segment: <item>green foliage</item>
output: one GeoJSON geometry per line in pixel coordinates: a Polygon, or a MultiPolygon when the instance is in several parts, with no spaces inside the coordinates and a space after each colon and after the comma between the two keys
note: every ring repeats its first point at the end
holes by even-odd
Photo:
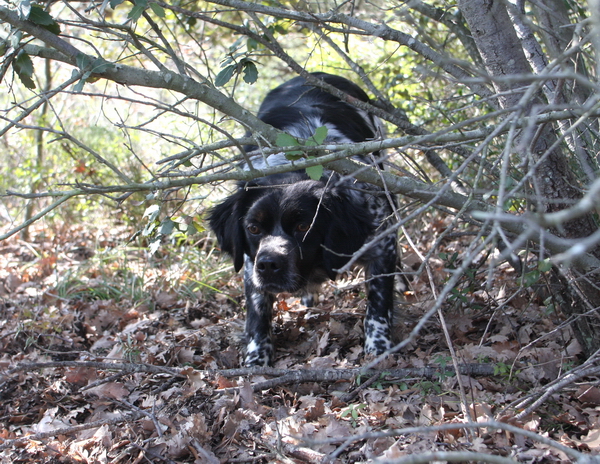
{"type": "Polygon", "coordinates": [[[438,375],[439,381],[443,381],[450,377],[456,376],[454,372],[446,369],[448,366],[452,365],[452,358],[449,356],[445,356],[439,355],[432,361],[440,366],[440,372],[436,375],[438,375]]]}
{"type": "Polygon", "coordinates": [[[227,84],[231,79],[235,75],[243,74],[243,81],[249,84],[254,84],[258,78],[258,69],[254,61],[251,57],[251,52],[249,48],[245,51],[240,51],[244,46],[244,42],[243,38],[239,38],[234,44],[230,46],[229,51],[226,58],[221,61],[221,70],[217,75],[214,82],[216,87],[221,87],[227,84]]]}
{"type": "Polygon", "coordinates": [[[13,68],[15,72],[25,87],[32,90],[36,88],[35,83],[32,78],[33,77],[34,69],[33,63],[31,59],[28,54],[21,50],[16,59],[12,63],[13,68]]]}
{"type": "Polygon", "coordinates": [[[341,412],[340,417],[349,419],[353,427],[359,426],[358,421],[361,415],[361,410],[366,408],[367,404],[363,403],[355,404],[351,404],[341,412]]]}
{"type": "MultiPolygon", "coordinates": [[[[83,74],[79,82],[74,87],[74,92],[82,92],[84,85],[87,81],[94,82],[95,80],[91,78],[92,74],[96,73],[100,74],[115,66],[108,62],[101,57],[97,58],[91,58],[90,56],[83,54],[79,54],[76,59],[77,65],[79,69],[83,74]]],[[[77,77],[77,71],[73,69],[73,76],[77,77]]]]}
{"type": "Polygon", "coordinates": [[[427,380],[423,380],[415,385],[420,389],[422,395],[440,395],[443,391],[441,386],[439,382],[435,382],[427,380]]]}
{"type": "MultiPolygon", "coordinates": [[[[158,4],[154,2],[150,2],[147,0],[135,0],[132,7],[126,16],[134,22],[137,22],[145,11],[150,8],[155,15],[160,18],[165,18],[166,14],[163,8],[158,4]]],[[[115,8],[123,2],[123,0],[110,0],[111,8],[115,8]]]]}
{"type": "Polygon", "coordinates": [[[537,270],[531,270],[533,271],[526,272],[523,276],[523,283],[525,287],[531,287],[536,284],[539,281],[541,273],[537,270]]]}
{"type": "Polygon", "coordinates": [[[514,369],[514,366],[507,364],[503,362],[497,362],[494,366],[494,375],[502,378],[505,382],[509,383],[515,380],[520,373],[520,369],[514,369]]]}
{"type": "Polygon", "coordinates": [[[34,23],[43,27],[54,34],[58,35],[61,31],[59,24],[55,21],[49,13],[43,10],[41,6],[35,4],[30,6],[31,8],[28,17],[29,20],[34,23]]]}
{"type": "MultiPolygon", "coordinates": [[[[316,129],[314,134],[304,142],[286,133],[281,133],[277,135],[276,145],[280,147],[285,148],[296,146],[301,147],[308,147],[321,145],[325,140],[327,136],[328,130],[326,126],[321,126],[316,129]]],[[[306,168],[305,170],[307,174],[311,179],[316,180],[320,179],[324,171],[323,165],[315,165],[306,168]]],[[[315,159],[315,156],[307,156],[303,150],[285,150],[286,158],[293,161],[306,157],[306,159],[315,159]]]]}

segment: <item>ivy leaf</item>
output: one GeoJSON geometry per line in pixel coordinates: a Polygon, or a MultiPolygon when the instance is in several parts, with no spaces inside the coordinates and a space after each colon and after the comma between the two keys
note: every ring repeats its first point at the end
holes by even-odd
{"type": "Polygon", "coordinates": [[[256,82],[258,77],[258,70],[254,62],[248,60],[243,63],[243,74],[244,74],[243,78],[244,82],[249,83],[247,84],[252,84],[256,82]]]}
{"type": "Polygon", "coordinates": [[[311,166],[306,168],[306,172],[309,177],[313,180],[317,181],[318,180],[322,177],[324,170],[323,166],[321,165],[314,165],[316,166],[311,166]]]}
{"type": "Polygon", "coordinates": [[[214,83],[216,87],[221,87],[228,83],[232,77],[236,69],[236,65],[228,65],[219,72],[215,79],[214,83]]]}
{"type": "Polygon", "coordinates": [[[34,70],[33,63],[31,59],[27,53],[21,52],[18,56],[12,63],[13,68],[14,70],[25,87],[29,89],[35,89],[36,87],[35,83],[32,78],[34,70]]]}
{"type": "Polygon", "coordinates": [[[56,35],[60,34],[60,27],[56,21],[52,17],[49,13],[44,10],[41,6],[37,5],[32,5],[29,13],[28,20],[42,27],[56,35]]]}

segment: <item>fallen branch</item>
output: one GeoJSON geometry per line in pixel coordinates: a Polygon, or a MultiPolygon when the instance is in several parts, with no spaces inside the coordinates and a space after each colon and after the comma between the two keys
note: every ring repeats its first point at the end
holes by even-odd
{"type": "MultiPolygon", "coordinates": [[[[346,369],[306,369],[294,370],[265,367],[241,368],[221,370],[202,370],[196,371],[210,376],[217,375],[225,377],[238,377],[259,375],[264,376],[272,376],[275,378],[255,383],[253,387],[254,391],[266,390],[274,387],[296,383],[317,382],[334,382],[342,380],[352,380],[360,376],[379,376],[379,378],[394,379],[422,378],[433,379],[443,376],[451,376],[455,374],[454,368],[450,366],[429,366],[420,368],[407,368],[375,370],[365,370],[361,367],[346,369]]],[[[121,371],[125,373],[133,373],[146,372],[154,374],[165,374],[183,378],[187,378],[184,372],[190,368],[171,368],[146,364],[99,362],[91,361],[53,361],[36,363],[20,363],[12,367],[7,371],[8,375],[18,372],[54,368],[67,367],[92,368],[100,370],[121,371]]],[[[479,376],[489,376],[494,375],[494,366],[486,364],[466,364],[458,366],[460,375],[479,376]]]]}

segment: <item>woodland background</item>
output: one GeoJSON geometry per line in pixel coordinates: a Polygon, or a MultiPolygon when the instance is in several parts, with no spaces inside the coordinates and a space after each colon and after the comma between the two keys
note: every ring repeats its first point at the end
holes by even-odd
{"type": "Polygon", "coordinates": [[[600,1],[581,3],[567,0],[422,2],[418,1],[196,1],[65,2],[0,1],[0,144],[0,455],[5,462],[394,462],[584,462],[600,450],[599,330],[600,282],[598,146],[600,1]],[[316,166],[344,172],[400,195],[396,224],[409,290],[398,295],[396,352],[378,360],[362,356],[363,274],[350,268],[336,282],[326,285],[317,306],[309,309],[287,294],[278,299],[275,321],[278,356],[274,367],[252,370],[239,367],[244,316],[242,282],[206,227],[204,212],[233,188],[231,181],[316,166]],[[363,86],[373,101],[364,107],[384,120],[388,133],[383,140],[334,147],[319,140],[291,140],[254,117],[265,92],[288,79],[314,70],[340,74],[363,86]],[[238,169],[245,143],[258,144],[264,153],[302,152],[290,165],[251,172],[238,169]],[[386,172],[364,169],[347,158],[386,147],[386,172]]]}

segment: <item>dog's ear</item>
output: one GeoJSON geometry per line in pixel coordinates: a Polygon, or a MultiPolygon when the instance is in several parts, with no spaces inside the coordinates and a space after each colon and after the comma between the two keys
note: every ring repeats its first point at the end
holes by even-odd
{"type": "Polygon", "coordinates": [[[228,253],[233,259],[234,265],[236,272],[242,268],[244,259],[245,246],[245,235],[243,227],[243,218],[247,211],[249,202],[249,192],[240,187],[238,191],[226,198],[222,203],[218,204],[211,208],[208,214],[208,218],[211,229],[215,232],[222,251],[228,253]]]}
{"type": "Polygon", "coordinates": [[[365,205],[355,205],[356,199],[351,199],[343,192],[338,190],[326,193],[326,212],[329,225],[324,242],[323,262],[329,278],[333,280],[337,277],[337,270],[344,266],[355,252],[362,246],[373,230],[373,219],[365,205]]]}

